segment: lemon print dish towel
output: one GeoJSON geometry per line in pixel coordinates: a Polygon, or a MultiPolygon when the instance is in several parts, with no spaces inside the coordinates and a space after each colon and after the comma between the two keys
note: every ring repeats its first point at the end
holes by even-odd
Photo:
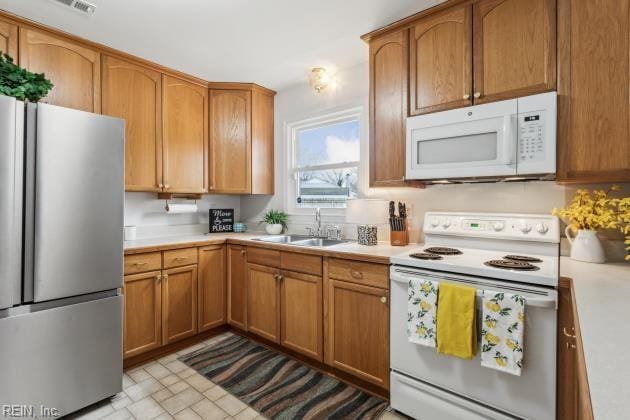
{"type": "Polygon", "coordinates": [[[437,315],[437,352],[465,359],[472,359],[476,352],[477,339],[476,330],[476,288],[447,283],[443,282],[440,286],[437,315]]]}
{"type": "Polygon", "coordinates": [[[430,347],[436,347],[436,313],[439,283],[435,281],[416,279],[411,279],[408,285],[408,308],[407,335],[410,342],[430,347]]]}
{"type": "Polygon", "coordinates": [[[523,363],[523,345],[525,318],[525,298],[519,295],[485,290],[483,294],[482,324],[482,347],[481,362],[482,366],[520,376],[523,363]]]}

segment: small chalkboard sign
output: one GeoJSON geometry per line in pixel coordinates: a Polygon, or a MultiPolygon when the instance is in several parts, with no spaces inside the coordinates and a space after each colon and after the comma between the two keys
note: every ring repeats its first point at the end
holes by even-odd
{"type": "Polygon", "coordinates": [[[209,209],[209,225],[210,233],[233,232],[234,230],[234,209],[209,209]]]}

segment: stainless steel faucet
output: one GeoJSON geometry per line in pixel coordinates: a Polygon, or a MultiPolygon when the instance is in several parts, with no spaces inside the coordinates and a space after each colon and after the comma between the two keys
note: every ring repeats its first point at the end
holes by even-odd
{"type": "Polygon", "coordinates": [[[316,236],[322,236],[321,233],[321,212],[319,206],[317,209],[316,207],[315,220],[317,224],[316,236]]]}

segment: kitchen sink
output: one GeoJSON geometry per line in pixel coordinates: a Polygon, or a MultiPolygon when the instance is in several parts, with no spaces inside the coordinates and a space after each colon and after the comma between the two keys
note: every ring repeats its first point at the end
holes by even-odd
{"type": "Polygon", "coordinates": [[[346,240],[339,240],[320,238],[315,238],[305,235],[282,235],[278,236],[273,236],[253,239],[253,240],[262,242],[286,244],[291,245],[309,247],[323,247],[335,245],[350,242],[346,240]]]}

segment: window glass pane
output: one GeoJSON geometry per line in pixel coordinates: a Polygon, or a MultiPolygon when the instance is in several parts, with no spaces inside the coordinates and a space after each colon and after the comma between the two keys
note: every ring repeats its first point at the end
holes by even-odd
{"type": "Polygon", "coordinates": [[[320,127],[301,130],[297,132],[296,141],[296,163],[298,167],[359,161],[360,157],[359,147],[360,131],[358,120],[345,121],[347,122],[338,123],[320,127]]]}
{"type": "Polygon", "coordinates": [[[347,168],[309,171],[301,171],[297,173],[298,179],[297,207],[302,208],[346,208],[346,199],[357,197],[357,167],[349,167],[347,168]]]}

